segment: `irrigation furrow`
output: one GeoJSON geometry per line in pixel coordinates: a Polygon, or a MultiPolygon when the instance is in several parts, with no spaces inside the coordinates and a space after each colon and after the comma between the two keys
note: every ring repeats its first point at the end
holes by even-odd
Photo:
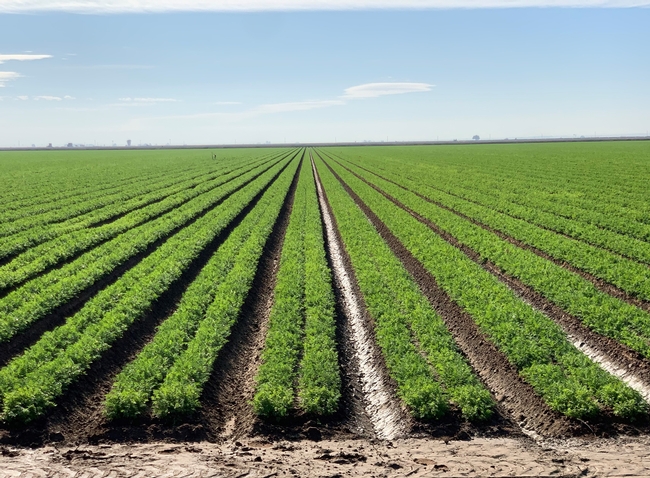
{"type": "Polygon", "coordinates": [[[336,223],[315,165],[312,159],[312,166],[315,176],[319,202],[322,213],[335,282],[343,300],[343,310],[352,332],[352,342],[359,367],[358,371],[366,404],[366,412],[373,426],[375,434],[380,438],[390,440],[404,435],[408,432],[407,425],[409,421],[389,386],[390,380],[385,370],[380,366],[381,354],[376,346],[360,292],[340,237],[336,228],[336,223]]]}
{"type": "MultiPolygon", "coordinates": [[[[437,228],[448,233],[447,242],[452,236],[451,231],[463,238],[463,243],[471,243],[487,259],[493,258],[497,265],[532,286],[566,310],[582,318],[583,322],[601,334],[609,336],[642,353],[648,357],[647,340],[647,325],[649,319],[643,302],[609,292],[613,289],[600,290],[604,281],[599,282],[596,288],[593,283],[585,281],[583,274],[570,274],[574,271],[550,260],[545,266],[546,258],[531,254],[524,246],[520,252],[515,248],[518,244],[507,241],[495,232],[494,243],[504,240],[501,245],[510,255],[502,254],[492,246],[492,240],[487,236],[478,234],[480,225],[468,220],[469,230],[449,220],[450,213],[464,222],[464,218],[440,205],[439,211],[422,212],[434,222],[436,217],[445,225],[437,228]],[[533,273],[530,264],[535,264],[537,269],[548,267],[549,273],[555,282],[546,281],[533,273]],[[570,296],[569,289],[556,287],[560,283],[568,283],[577,293],[570,296]],[[519,265],[513,265],[513,254],[518,254],[519,264],[528,264],[527,268],[519,265]],[[472,228],[477,231],[471,234],[467,232],[472,228]],[[609,310],[609,315],[603,315],[609,310]]],[[[379,187],[344,166],[339,166],[389,199],[394,202],[395,198],[394,194],[400,194],[397,188],[389,195],[379,187]]],[[[410,201],[408,195],[402,195],[398,206],[403,208],[405,204],[400,201],[410,201]]],[[[412,212],[413,207],[420,208],[416,203],[407,211],[412,212]]]]}
{"type": "Polygon", "coordinates": [[[214,365],[213,371],[203,391],[200,420],[208,426],[208,432],[211,439],[238,439],[252,432],[256,422],[256,417],[251,403],[255,392],[255,379],[261,360],[261,354],[268,328],[268,323],[284,239],[291,214],[300,170],[304,161],[304,156],[297,169],[278,216],[264,247],[250,290],[231,331],[229,340],[220,353],[214,365]]]}
{"type": "Polygon", "coordinates": [[[424,267],[406,248],[381,220],[326,162],[325,164],[364,213],[391,249],[418,284],[422,292],[443,319],[456,342],[484,383],[492,390],[500,404],[524,431],[531,431],[542,436],[561,436],[575,433],[577,426],[564,416],[550,409],[538,394],[519,375],[516,369],[507,358],[478,327],[470,315],[454,302],[424,267]]]}

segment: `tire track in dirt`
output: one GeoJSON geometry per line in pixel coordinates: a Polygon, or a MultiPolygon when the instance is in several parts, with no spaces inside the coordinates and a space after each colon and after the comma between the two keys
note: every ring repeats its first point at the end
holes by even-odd
{"type": "Polygon", "coordinates": [[[367,312],[361,292],[356,281],[350,260],[345,250],[327,197],[312,158],[312,165],[316,182],[318,197],[326,233],[328,250],[335,282],[345,319],[343,328],[348,336],[347,340],[353,353],[353,361],[365,404],[365,412],[377,437],[389,440],[406,435],[411,427],[412,421],[397,399],[395,387],[388,374],[383,359],[374,339],[372,320],[367,312]]]}
{"type": "Polygon", "coordinates": [[[552,410],[548,406],[529,384],[520,377],[516,369],[505,356],[479,328],[470,315],[451,299],[447,293],[439,286],[433,277],[377,216],[331,167],[327,165],[371,222],[414,279],[435,310],[442,317],[464,355],[488,388],[493,391],[499,404],[520,426],[528,435],[545,437],[568,436],[584,431],[582,426],[552,410]]]}
{"type": "Polygon", "coordinates": [[[149,312],[137,321],[97,360],[93,363],[88,371],[73,384],[57,401],[57,406],[44,417],[25,427],[0,429],[0,442],[30,446],[61,442],[68,444],[107,441],[147,440],[153,437],[160,439],[196,439],[205,437],[206,427],[189,423],[178,427],[175,423],[150,420],[108,422],[103,413],[103,400],[111,388],[115,377],[128,362],[132,361],[155,334],[157,326],[173,313],[183,293],[200,272],[212,255],[250,211],[289,164],[289,161],[235,218],[203,250],[182,274],[152,305],[149,312]]]}

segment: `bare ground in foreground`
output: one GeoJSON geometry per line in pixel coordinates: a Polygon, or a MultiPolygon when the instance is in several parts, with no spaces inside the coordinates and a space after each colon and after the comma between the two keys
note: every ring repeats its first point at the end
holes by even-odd
{"type": "Polygon", "coordinates": [[[262,477],[285,476],[334,477],[374,476],[379,477],[406,476],[442,476],[449,477],[472,476],[595,476],[650,476],[650,437],[623,437],[614,439],[576,439],[537,443],[529,439],[495,438],[477,438],[466,441],[448,441],[412,438],[386,442],[363,439],[280,441],[274,442],[261,438],[252,438],[221,444],[203,442],[182,444],[156,443],[130,445],[122,444],[71,447],[13,448],[0,448],[0,477],[63,476],[81,476],[232,477],[262,477]]]}

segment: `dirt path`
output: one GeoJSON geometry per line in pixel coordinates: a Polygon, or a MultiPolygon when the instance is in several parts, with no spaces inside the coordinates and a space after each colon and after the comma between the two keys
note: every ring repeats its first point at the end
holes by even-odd
{"type": "Polygon", "coordinates": [[[219,445],[205,442],[172,445],[163,443],[131,445],[105,445],[64,448],[47,447],[36,449],[0,448],[0,477],[65,476],[130,477],[134,476],[179,477],[272,477],[276,476],[343,477],[368,476],[387,477],[408,476],[413,477],[436,476],[452,477],[469,476],[530,476],[579,477],[650,476],[650,437],[606,440],[570,440],[538,445],[529,440],[498,438],[446,442],[428,439],[406,439],[389,442],[373,442],[365,440],[270,442],[253,438],[219,445]]]}

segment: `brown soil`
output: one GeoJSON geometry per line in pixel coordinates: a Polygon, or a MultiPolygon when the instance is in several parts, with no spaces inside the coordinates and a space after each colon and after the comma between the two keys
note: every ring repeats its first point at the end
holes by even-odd
{"type": "Polygon", "coordinates": [[[329,168],[370,220],[394,253],[413,277],[433,307],[442,317],[461,350],[465,355],[476,372],[494,394],[499,405],[498,411],[515,419],[521,426],[542,436],[567,436],[586,431],[582,426],[551,410],[546,404],[519,375],[516,369],[478,327],[469,315],[448,296],[422,264],[412,255],[386,226],[334,171],[329,168]]]}
{"type": "Polygon", "coordinates": [[[310,441],[269,440],[257,437],[221,444],[203,442],[171,444],[167,443],[125,444],[72,447],[47,447],[38,449],[0,448],[0,477],[30,476],[193,477],[253,478],[290,477],[513,477],[650,477],[650,439],[629,437],[605,440],[577,440],[559,441],[538,445],[529,440],[519,440],[508,438],[477,438],[470,441],[448,441],[429,439],[402,439],[391,442],[380,442],[358,439],[310,441]]]}

